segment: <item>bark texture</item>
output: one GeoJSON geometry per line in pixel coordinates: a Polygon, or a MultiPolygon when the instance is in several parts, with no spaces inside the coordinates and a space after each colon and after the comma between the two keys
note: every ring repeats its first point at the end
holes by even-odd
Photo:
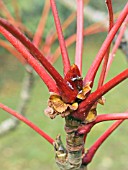
{"type": "Polygon", "coordinates": [[[84,165],[82,165],[82,153],[84,149],[84,135],[78,135],[77,132],[78,127],[81,125],[81,121],[76,120],[71,117],[72,116],[68,116],[65,118],[66,124],[65,123],[66,139],[66,148],[64,147],[62,142],[61,139],[60,135],[58,135],[54,144],[54,146],[56,154],[56,162],[58,166],[61,170],[87,170],[87,167],[84,165]]]}

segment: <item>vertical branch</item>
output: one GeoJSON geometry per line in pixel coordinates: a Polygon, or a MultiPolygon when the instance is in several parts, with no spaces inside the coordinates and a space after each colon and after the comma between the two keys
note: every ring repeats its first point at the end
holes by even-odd
{"type": "MultiPolygon", "coordinates": [[[[56,41],[57,37],[57,32],[53,32],[52,34],[53,28],[48,34],[46,38],[45,44],[43,45],[41,49],[43,52],[44,53],[49,54],[51,49],[52,44],[56,41]]],[[[74,13],[71,13],[71,15],[69,15],[67,19],[62,23],[62,28],[63,32],[66,28],[68,28],[70,24],[72,24],[73,21],[76,17],[76,12],[72,12],[74,13]]],[[[58,46],[59,50],[60,50],[60,49],[58,46]]]]}
{"type": "Polygon", "coordinates": [[[113,11],[112,4],[112,0],[108,0],[104,1],[106,2],[108,10],[109,18],[109,31],[110,31],[114,24],[113,11]]]}
{"type": "Polygon", "coordinates": [[[80,71],[81,74],[82,71],[82,60],[83,44],[83,36],[84,20],[84,11],[83,13],[84,9],[84,4],[83,0],[77,0],[77,28],[76,43],[76,50],[75,59],[75,63],[78,67],[80,71]]]}
{"type": "MultiPolygon", "coordinates": [[[[109,46],[107,50],[105,55],[103,64],[100,77],[98,84],[98,88],[102,86],[105,79],[105,75],[107,67],[108,59],[109,58],[110,46],[109,46]]],[[[113,11],[112,4],[111,0],[106,0],[107,8],[108,8],[109,20],[109,33],[112,28],[114,24],[113,11]]]]}
{"type": "Polygon", "coordinates": [[[63,35],[61,26],[57,10],[55,2],[55,0],[50,0],[52,10],[53,14],[56,27],[57,32],[58,34],[58,38],[60,46],[62,56],[64,69],[64,74],[66,74],[70,68],[70,63],[66,47],[63,35]]]}
{"type": "MultiPolygon", "coordinates": [[[[97,23],[95,24],[94,24],[90,26],[89,27],[84,29],[83,32],[83,36],[88,36],[89,35],[98,33],[102,31],[102,32],[107,30],[101,25],[103,24],[97,23]]],[[[66,46],[67,47],[71,46],[75,41],[76,43],[76,33],[75,33],[70,36],[65,40],[66,46]]],[[[52,57],[49,58],[49,61],[52,63],[54,63],[60,55],[61,54],[60,49],[58,46],[57,48],[52,56],[52,57]]]]}

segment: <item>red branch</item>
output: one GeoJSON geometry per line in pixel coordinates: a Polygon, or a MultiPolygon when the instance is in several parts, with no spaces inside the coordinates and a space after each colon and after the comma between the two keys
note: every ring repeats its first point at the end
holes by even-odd
{"type": "Polygon", "coordinates": [[[128,119],[128,112],[124,112],[126,113],[118,113],[104,114],[98,115],[95,120],[91,123],[83,125],[78,128],[77,133],[80,135],[85,134],[86,136],[88,132],[89,133],[91,129],[95,124],[106,121],[121,120],[128,119]]]}
{"type": "Polygon", "coordinates": [[[126,113],[120,113],[106,114],[98,115],[95,121],[94,122],[95,124],[105,121],[119,120],[124,119],[128,119],[128,112],[124,112],[126,113]]]}
{"type": "Polygon", "coordinates": [[[76,43],[76,50],[75,59],[75,63],[78,67],[80,71],[81,74],[82,71],[82,60],[83,44],[83,37],[84,21],[84,14],[83,10],[84,8],[84,4],[83,0],[77,0],[77,28],[76,43]]]}
{"type": "Polygon", "coordinates": [[[56,29],[58,34],[58,38],[60,46],[62,56],[64,68],[64,72],[65,76],[66,74],[70,69],[70,63],[66,47],[63,35],[61,26],[57,10],[55,0],[50,0],[52,11],[54,17],[54,21],[56,26],[56,29]]]}
{"type": "MultiPolygon", "coordinates": [[[[91,35],[92,34],[96,34],[97,33],[106,31],[106,28],[103,27],[102,24],[97,23],[95,24],[94,24],[90,26],[89,27],[84,29],[83,34],[83,36],[91,35]]],[[[67,47],[68,47],[73,44],[76,40],[76,34],[73,34],[65,40],[66,46],[67,47]]],[[[52,57],[50,58],[50,62],[53,63],[56,61],[60,54],[60,49],[58,46],[54,53],[52,57]]]]}
{"type": "Polygon", "coordinates": [[[113,11],[112,4],[112,0],[106,0],[107,8],[108,8],[109,18],[109,31],[110,31],[114,24],[113,11]]]}
{"type": "Polygon", "coordinates": [[[79,106],[78,110],[72,113],[72,116],[77,119],[84,120],[85,120],[85,118],[87,115],[89,111],[96,101],[110,90],[117,85],[127,78],[128,78],[128,69],[125,70],[109,81],[94,92],[89,95],[84,101],[79,104],[79,106]]]}
{"type": "Polygon", "coordinates": [[[117,50],[120,44],[125,31],[127,27],[128,19],[128,15],[123,23],[121,29],[120,27],[120,31],[117,38],[116,39],[115,43],[111,52],[109,58],[107,66],[107,68],[106,72],[105,77],[107,76],[109,70],[113,60],[114,60],[114,57],[117,50]]]}
{"type": "MultiPolygon", "coordinates": [[[[67,103],[69,103],[73,101],[76,96],[78,94],[74,94],[72,90],[73,89],[70,89],[64,81],[64,79],[62,77],[57,71],[49,62],[36,47],[35,45],[16,28],[11,25],[7,20],[0,18],[0,25],[1,25],[10,32],[14,36],[26,46],[24,47],[27,47],[30,51],[33,56],[38,59],[45,68],[50,74],[56,82],[57,85],[59,89],[60,94],[63,100],[67,103]],[[72,92],[72,96],[71,94],[72,92]],[[73,97],[73,100],[72,99],[73,97]]],[[[48,73],[47,76],[48,78],[48,73]]]]}
{"type": "MultiPolygon", "coordinates": [[[[109,59],[110,46],[109,46],[107,51],[104,57],[104,60],[101,72],[100,78],[98,84],[98,88],[102,86],[104,82],[105,78],[106,68],[107,70],[108,57],[109,59]]],[[[112,4],[111,0],[106,0],[107,8],[108,8],[109,18],[109,33],[112,28],[114,24],[113,11],[112,4]]]]}
{"type": "Polygon", "coordinates": [[[19,41],[11,34],[2,27],[0,25],[0,30],[1,34],[3,34],[10,43],[18,50],[27,61],[34,69],[38,74],[47,86],[49,90],[49,91],[54,92],[58,92],[56,85],[54,81],[47,73],[37,60],[32,56],[20,41],[19,41]]]}
{"type": "Polygon", "coordinates": [[[95,76],[99,67],[104,56],[114,37],[120,27],[122,23],[126,17],[128,13],[128,2],[118,18],[117,22],[115,24],[109,33],[103,44],[100,49],[96,57],[89,70],[88,71],[88,72],[84,80],[84,84],[86,84],[88,82],[92,82],[92,84],[93,84],[95,76]]]}
{"type": "Polygon", "coordinates": [[[0,108],[4,110],[10,114],[17,118],[26,124],[31,128],[34,130],[45,139],[51,144],[53,145],[54,141],[54,140],[43,131],[37,126],[30,121],[22,115],[18,113],[10,108],[1,103],[0,104],[0,108]]]}
{"type": "Polygon", "coordinates": [[[7,20],[0,18],[0,25],[4,27],[6,29],[15,37],[20,41],[29,49],[33,56],[37,58],[45,68],[51,75],[55,80],[55,81],[59,82],[63,82],[63,78],[61,76],[55,69],[48,61],[43,55],[26,36],[25,38],[25,35],[20,32],[20,30],[19,30],[7,21],[7,20]]]}
{"type": "Polygon", "coordinates": [[[117,121],[110,126],[109,129],[107,129],[105,133],[100,137],[99,137],[95,143],[91,146],[87,153],[83,158],[82,162],[83,164],[87,164],[90,163],[96,152],[103,142],[111,135],[113,131],[117,129],[117,127],[125,120],[119,120],[117,121]]]}

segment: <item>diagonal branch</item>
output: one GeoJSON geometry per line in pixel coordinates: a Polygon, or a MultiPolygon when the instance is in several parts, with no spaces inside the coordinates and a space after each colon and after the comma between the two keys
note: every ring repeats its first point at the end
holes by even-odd
{"type": "MultiPolygon", "coordinates": [[[[62,97],[62,98],[65,102],[69,103],[73,101],[77,94],[73,91],[68,86],[64,81],[64,79],[62,77],[57,71],[43,55],[30,40],[26,37],[16,28],[11,25],[7,20],[0,18],[0,25],[2,25],[7,31],[8,29],[8,34],[9,32],[15,36],[13,37],[15,37],[24,44],[24,46],[28,48],[33,56],[42,64],[49,73],[49,74],[46,74],[48,72],[45,72],[45,74],[47,77],[51,77],[48,75],[50,74],[51,75],[55,81],[59,89],[60,94],[62,97]],[[72,96],[70,95],[72,92],[72,96]]],[[[16,45],[16,44],[14,41],[13,43],[16,45]]],[[[8,38],[10,37],[7,34],[8,38]]],[[[22,50],[21,48],[20,50],[22,50]]],[[[31,58],[33,58],[32,56],[31,58]]],[[[10,40],[11,42],[11,39],[10,40]]],[[[17,40],[16,41],[17,43],[17,40]]]]}
{"type": "Polygon", "coordinates": [[[123,23],[121,29],[120,27],[120,31],[117,38],[116,39],[115,43],[110,54],[107,66],[107,68],[106,72],[105,77],[107,76],[109,70],[113,60],[114,60],[114,57],[116,52],[119,47],[120,44],[125,31],[127,27],[128,19],[128,15],[123,23]]]}
{"type": "Polygon", "coordinates": [[[0,18],[0,25],[2,26],[6,29],[20,41],[28,48],[34,57],[38,59],[45,68],[51,75],[55,80],[55,81],[59,82],[59,83],[63,81],[63,78],[61,76],[56,70],[48,61],[43,55],[26,36],[25,38],[25,35],[20,32],[20,30],[19,30],[9,23],[7,20],[0,18]]]}
{"type": "Polygon", "coordinates": [[[117,129],[117,127],[125,120],[119,120],[117,121],[110,126],[109,129],[107,129],[103,135],[97,139],[97,140],[90,148],[83,158],[83,164],[87,164],[90,163],[95,154],[98,149],[107,138],[111,135],[113,131],[117,129]]]}
{"type": "Polygon", "coordinates": [[[20,41],[19,41],[11,34],[2,27],[0,25],[0,31],[8,40],[22,55],[27,61],[34,69],[39,75],[44,82],[47,86],[49,90],[49,91],[56,92],[57,92],[57,88],[55,83],[53,79],[51,78],[40,64],[28,51],[20,41]]]}
{"type": "Polygon", "coordinates": [[[117,85],[123,81],[128,78],[128,69],[125,70],[112,79],[102,86],[97,90],[89,95],[84,101],[79,104],[79,106],[78,110],[73,113],[72,114],[73,117],[77,119],[84,120],[85,120],[85,118],[88,114],[89,111],[96,101],[110,90],[117,85]]]}
{"type": "Polygon", "coordinates": [[[114,37],[120,27],[122,23],[126,17],[128,13],[128,3],[127,3],[123,10],[118,18],[117,22],[115,24],[109,33],[103,44],[100,49],[95,59],[87,73],[87,74],[84,80],[84,84],[86,84],[86,83],[91,81],[92,83],[93,84],[95,76],[99,67],[104,56],[114,37]]]}
{"type": "Polygon", "coordinates": [[[23,122],[35,131],[45,139],[51,144],[53,145],[54,140],[43,131],[37,126],[30,121],[22,115],[13,110],[5,105],[4,104],[0,103],[0,108],[4,110],[10,114],[17,118],[23,122]]]}
{"type": "MultiPolygon", "coordinates": [[[[83,36],[87,36],[93,34],[95,34],[101,32],[105,32],[106,30],[102,25],[102,23],[96,23],[88,27],[83,30],[83,36]]],[[[76,40],[76,33],[73,34],[65,40],[66,46],[67,47],[68,47],[73,44],[76,40]]],[[[50,62],[53,63],[56,61],[60,54],[60,49],[58,46],[54,53],[52,57],[50,58],[50,62]]]]}

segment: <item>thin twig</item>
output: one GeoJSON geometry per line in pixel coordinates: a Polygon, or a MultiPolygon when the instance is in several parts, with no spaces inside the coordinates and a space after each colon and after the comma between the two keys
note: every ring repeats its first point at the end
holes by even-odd
{"type": "Polygon", "coordinates": [[[40,20],[38,24],[38,25],[37,29],[33,38],[33,43],[38,47],[40,45],[41,37],[43,36],[44,30],[46,23],[50,8],[50,4],[49,0],[46,0],[45,3],[42,13],[40,20]]]}

